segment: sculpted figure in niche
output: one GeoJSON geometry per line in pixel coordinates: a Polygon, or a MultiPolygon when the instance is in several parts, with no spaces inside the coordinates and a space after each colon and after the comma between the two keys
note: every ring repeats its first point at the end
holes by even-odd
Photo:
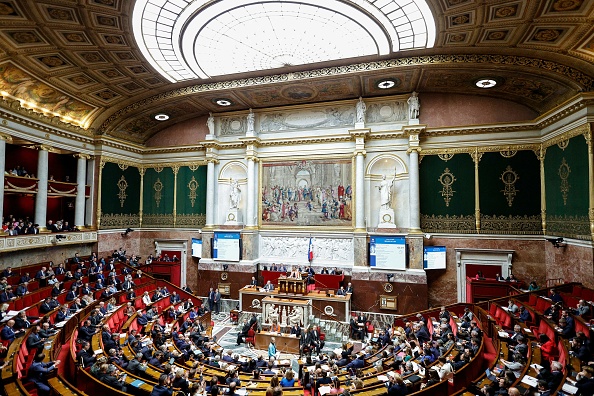
{"type": "Polygon", "coordinates": [[[408,99],[407,102],[409,106],[409,119],[417,119],[419,118],[420,106],[418,95],[414,90],[411,95],[408,99]]]}
{"type": "Polygon", "coordinates": [[[359,123],[363,123],[365,122],[365,118],[367,107],[365,103],[362,98],[360,96],[359,101],[356,105],[356,122],[359,123]]]}
{"type": "Polygon", "coordinates": [[[388,181],[386,178],[386,175],[383,175],[379,186],[377,186],[379,190],[380,196],[380,203],[382,209],[390,209],[391,202],[392,198],[392,188],[395,177],[388,181]]]}
{"type": "Polygon", "coordinates": [[[251,108],[250,107],[250,111],[248,115],[247,116],[247,134],[254,134],[255,132],[255,116],[251,108]]]}
{"type": "Polygon", "coordinates": [[[212,112],[210,112],[207,121],[207,125],[209,132],[209,134],[214,135],[215,132],[214,117],[212,114],[212,112]]]}
{"type": "Polygon", "coordinates": [[[238,207],[240,201],[240,197],[241,191],[238,185],[238,184],[237,180],[233,179],[231,179],[230,186],[230,208],[233,209],[239,208],[238,207]]]}

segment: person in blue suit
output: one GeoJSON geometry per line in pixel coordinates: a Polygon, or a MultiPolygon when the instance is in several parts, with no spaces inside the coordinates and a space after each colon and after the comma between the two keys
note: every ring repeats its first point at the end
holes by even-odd
{"type": "Polygon", "coordinates": [[[43,362],[46,356],[42,353],[35,356],[34,361],[29,368],[27,377],[30,382],[34,383],[40,395],[50,395],[50,388],[48,385],[46,375],[48,373],[55,369],[60,363],[59,359],[54,362],[43,362]]]}
{"type": "Polygon", "coordinates": [[[2,340],[6,340],[12,343],[16,337],[21,335],[23,334],[25,330],[21,330],[15,331],[13,327],[14,327],[15,321],[11,319],[7,322],[6,326],[2,329],[0,333],[0,337],[2,340]]]}
{"type": "Polygon", "coordinates": [[[271,341],[268,347],[268,354],[269,358],[272,357],[276,357],[277,350],[276,347],[275,342],[275,338],[273,337],[272,336],[271,341]]]}

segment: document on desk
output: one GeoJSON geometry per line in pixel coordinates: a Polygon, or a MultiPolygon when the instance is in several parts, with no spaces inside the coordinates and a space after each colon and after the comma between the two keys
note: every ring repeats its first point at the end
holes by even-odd
{"type": "Polygon", "coordinates": [[[330,393],[331,389],[331,387],[329,386],[322,386],[318,388],[319,392],[320,395],[322,396],[330,393]]]}
{"type": "Polygon", "coordinates": [[[578,389],[577,387],[570,384],[566,382],[563,386],[562,389],[563,392],[574,395],[575,394],[577,393],[578,389]]]}
{"type": "Polygon", "coordinates": [[[527,375],[526,375],[522,378],[521,382],[531,387],[532,387],[536,388],[538,384],[538,380],[534,377],[527,375]]]}
{"type": "Polygon", "coordinates": [[[385,375],[378,375],[377,378],[378,381],[382,382],[386,383],[384,382],[389,382],[389,378],[385,375]]]}
{"type": "Polygon", "coordinates": [[[539,371],[543,369],[543,366],[542,366],[538,364],[531,364],[530,367],[535,368],[533,369],[539,370],[539,371]]]}
{"type": "Polygon", "coordinates": [[[131,385],[137,388],[138,388],[144,384],[146,383],[142,381],[137,379],[132,382],[131,381],[131,385]]]}
{"type": "Polygon", "coordinates": [[[500,330],[499,329],[498,334],[499,336],[503,338],[509,338],[509,334],[506,331],[500,330]]]}

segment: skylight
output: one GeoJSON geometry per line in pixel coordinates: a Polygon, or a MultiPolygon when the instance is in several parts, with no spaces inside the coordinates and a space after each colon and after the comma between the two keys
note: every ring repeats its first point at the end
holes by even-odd
{"type": "Polygon", "coordinates": [[[435,23],[425,0],[352,0],[344,2],[336,0],[264,1],[234,0],[214,1],[202,0],[136,0],[133,17],[134,34],[139,47],[146,58],[163,76],[173,82],[290,66],[371,55],[386,55],[397,51],[432,47],[435,40],[435,23]]]}

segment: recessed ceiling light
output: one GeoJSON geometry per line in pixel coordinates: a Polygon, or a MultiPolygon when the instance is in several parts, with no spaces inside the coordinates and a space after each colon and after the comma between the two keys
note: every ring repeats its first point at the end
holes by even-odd
{"type": "Polygon", "coordinates": [[[159,121],[165,121],[169,119],[170,117],[169,115],[162,113],[154,115],[154,118],[159,121]]]}
{"type": "Polygon", "coordinates": [[[386,79],[380,81],[376,84],[378,88],[383,89],[389,89],[395,86],[396,84],[396,82],[394,80],[390,79],[386,79]]]}
{"type": "Polygon", "coordinates": [[[476,86],[480,88],[491,88],[496,86],[497,85],[497,81],[491,78],[484,78],[477,80],[475,83],[476,86]]]}
{"type": "Polygon", "coordinates": [[[217,104],[221,106],[228,106],[232,105],[232,102],[230,100],[226,99],[218,99],[214,102],[217,104]]]}

